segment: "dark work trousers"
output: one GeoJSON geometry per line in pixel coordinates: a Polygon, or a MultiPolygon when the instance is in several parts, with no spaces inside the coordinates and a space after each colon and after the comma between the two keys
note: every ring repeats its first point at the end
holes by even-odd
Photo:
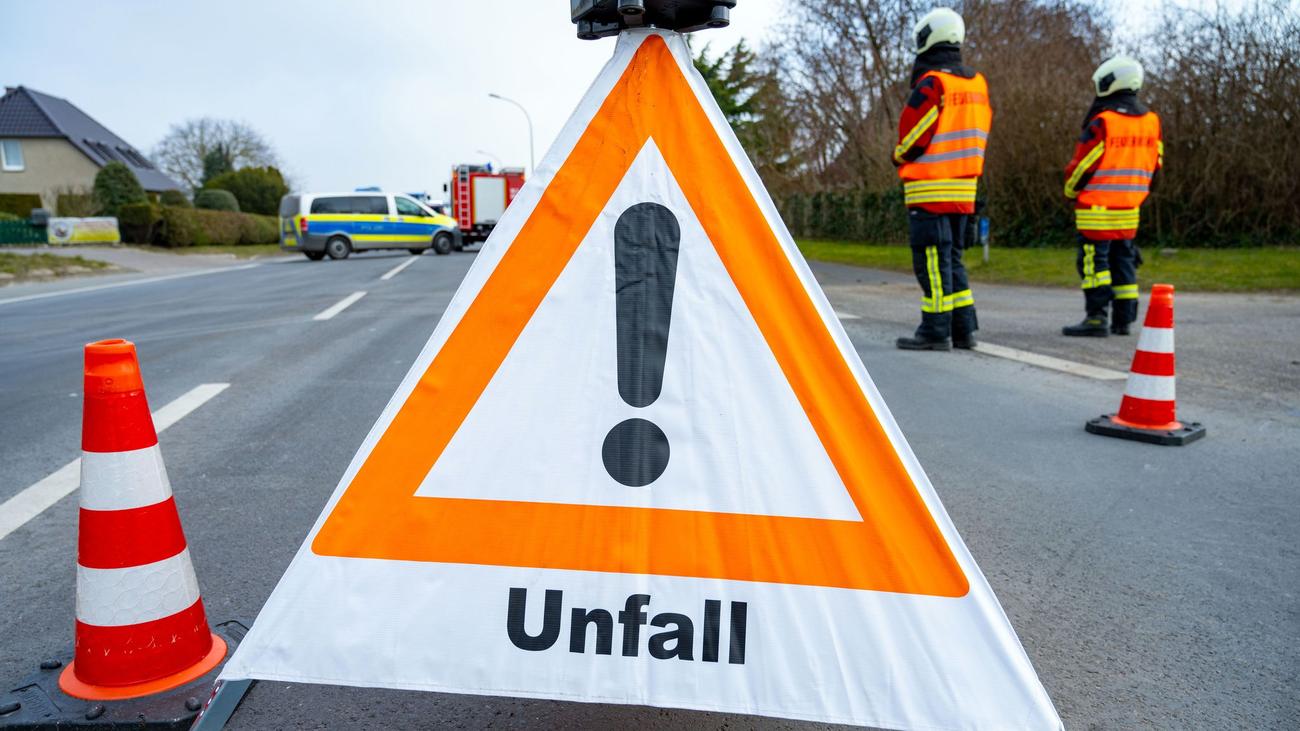
{"type": "Polygon", "coordinates": [[[915,275],[922,290],[922,320],[915,337],[931,340],[965,339],[979,328],[967,273],[962,260],[968,216],[964,214],[939,214],[912,207],[908,212],[910,240],[915,275]]]}
{"type": "Polygon", "coordinates": [[[1137,268],[1141,261],[1139,252],[1133,240],[1090,240],[1080,237],[1076,264],[1082,283],[1087,317],[1107,319],[1108,307],[1112,312],[1112,322],[1116,325],[1129,325],[1137,319],[1138,303],[1137,268]]]}

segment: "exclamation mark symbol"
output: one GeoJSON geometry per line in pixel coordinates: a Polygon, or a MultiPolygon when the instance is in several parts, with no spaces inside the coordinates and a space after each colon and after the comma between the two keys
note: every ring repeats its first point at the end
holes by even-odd
{"type": "MultiPolygon", "coordinates": [[[[657,400],[661,393],[670,323],[680,236],[679,222],[669,208],[653,203],[639,203],[628,208],[616,222],[614,247],[615,253],[618,386],[621,398],[630,406],[644,408],[657,400]]],[[[634,487],[649,485],[663,474],[669,461],[669,442],[662,429],[647,419],[631,418],[616,425],[605,438],[602,451],[603,462],[609,475],[621,484],[634,487]]]]}

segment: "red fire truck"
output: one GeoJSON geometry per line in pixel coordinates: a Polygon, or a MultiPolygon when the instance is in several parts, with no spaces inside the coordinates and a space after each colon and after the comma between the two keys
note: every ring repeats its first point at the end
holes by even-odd
{"type": "Polygon", "coordinates": [[[463,243],[467,245],[485,240],[509,204],[524,184],[524,168],[504,168],[494,171],[490,165],[461,164],[453,168],[450,183],[445,187],[448,197],[449,214],[458,221],[463,243]]]}

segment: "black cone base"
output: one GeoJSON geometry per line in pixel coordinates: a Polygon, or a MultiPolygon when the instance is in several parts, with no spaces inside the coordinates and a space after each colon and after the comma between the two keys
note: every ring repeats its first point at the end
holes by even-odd
{"type": "Polygon", "coordinates": [[[1114,422],[1111,414],[1092,419],[1085,424],[1085,429],[1090,433],[1167,446],[1182,446],[1206,436],[1206,427],[1198,422],[1185,422],[1180,430],[1157,430],[1136,428],[1114,422]]]}

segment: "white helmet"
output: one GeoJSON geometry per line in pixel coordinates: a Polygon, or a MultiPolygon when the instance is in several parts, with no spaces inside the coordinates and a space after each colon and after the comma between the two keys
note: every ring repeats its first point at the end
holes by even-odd
{"type": "Polygon", "coordinates": [[[1106,96],[1120,90],[1138,91],[1142,86],[1144,74],[1141,64],[1134,58],[1121,55],[1110,59],[1101,64],[1094,73],[1092,77],[1097,96],[1106,96]]]}
{"type": "Polygon", "coordinates": [[[914,27],[912,38],[914,52],[919,55],[939,43],[951,43],[959,46],[964,40],[965,30],[964,23],[960,15],[950,8],[937,8],[920,19],[914,27]]]}

